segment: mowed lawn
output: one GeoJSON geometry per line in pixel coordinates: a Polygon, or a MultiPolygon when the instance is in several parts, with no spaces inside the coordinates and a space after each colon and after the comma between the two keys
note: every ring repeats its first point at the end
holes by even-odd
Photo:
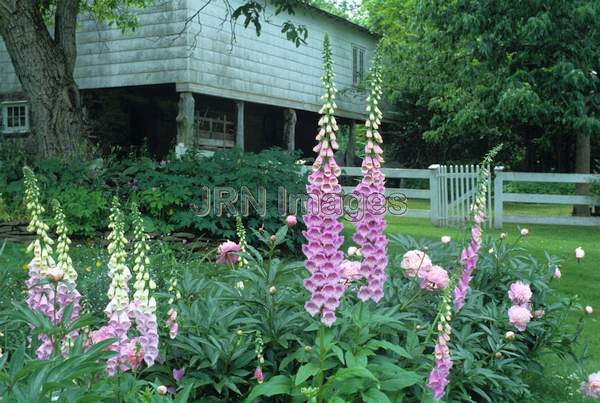
{"type": "MultiPolygon", "coordinates": [[[[562,259],[562,278],[552,284],[559,292],[572,296],[577,296],[582,305],[591,305],[594,309],[594,314],[587,318],[581,341],[589,346],[589,358],[584,368],[587,373],[600,371],[600,227],[588,227],[545,225],[506,224],[502,230],[486,230],[487,234],[498,236],[502,231],[512,236],[517,236],[520,228],[525,227],[529,228],[529,236],[522,240],[521,246],[527,248],[531,254],[541,261],[545,260],[545,251],[562,259]],[[578,263],[574,256],[576,247],[582,247],[586,253],[586,257],[578,263]]],[[[581,380],[579,376],[574,375],[576,368],[570,361],[562,361],[552,355],[543,359],[546,369],[546,375],[540,379],[532,377],[531,388],[535,396],[533,402],[586,402],[578,391],[581,380]]],[[[415,238],[439,239],[442,235],[449,235],[458,240],[465,239],[465,230],[458,228],[440,228],[433,226],[429,220],[404,217],[389,217],[387,229],[388,233],[409,235],[415,238]]],[[[506,205],[505,214],[526,215],[569,215],[571,206],[553,206],[549,209],[542,205],[521,205],[506,205]]],[[[408,208],[428,209],[427,203],[410,203],[408,208]]],[[[573,315],[573,322],[581,317],[573,315]]]]}

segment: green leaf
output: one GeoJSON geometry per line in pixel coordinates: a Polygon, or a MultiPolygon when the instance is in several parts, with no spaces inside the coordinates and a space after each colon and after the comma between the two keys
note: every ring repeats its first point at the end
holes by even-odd
{"type": "Polygon", "coordinates": [[[254,387],[249,395],[244,401],[245,403],[249,403],[253,401],[257,398],[261,396],[265,396],[269,397],[274,395],[289,394],[292,386],[290,378],[286,376],[282,375],[277,375],[272,378],[268,381],[262,384],[258,385],[254,387]]]}
{"type": "Polygon", "coordinates": [[[365,403],[391,403],[390,399],[387,396],[387,395],[376,388],[371,388],[366,392],[361,393],[363,399],[365,403]]]}
{"type": "Polygon", "coordinates": [[[377,382],[378,380],[373,374],[372,372],[365,368],[361,367],[354,367],[350,368],[342,368],[337,371],[329,380],[329,382],[338,381],[342,381],[354,378],[360,378],[369,379],[377,382]]]}
{"type": "Polygon", "coordinates": [[[319,373],[320,369],[316,364],[310,362],[300,367],[296,375],[295,380],[295,387],[301,384],[309,378],[309,377],[314,376],[319,373]]]}
{"type": "Polygon", "coordinates": [[[401,356],[408,359],[412,359],[413,357],[407,350],[400,346],[389,342],[384,340],[370,340],[367,345],[367,348],[376,349],[381,348],[387,351],[392,351],[401,356]]]}
{"type": "Polygon", "coordinates": [[[275,244],[278,245],[282,243],[284,241],[288,231],[288,226],[286,225],[282,225],[278,230],[275,235],[275,244]]]}

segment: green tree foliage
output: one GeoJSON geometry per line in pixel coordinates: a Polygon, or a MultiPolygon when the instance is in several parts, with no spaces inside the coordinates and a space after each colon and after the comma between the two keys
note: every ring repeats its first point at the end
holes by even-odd
{"type": "Polygon", "coordinates": [[[600,107],[598,71],[600,56],[600,2],[593,0],[453,0],[367,0],[364,5],[368,11],[372,29],[387,34],[383,44],[390,63],[388,92],[403,111],[404,126],[399,130],[406,137],[416,141],[421,136],[447,154],[444,159],[467,160],[476,158],[493,143],[505,142],[504,159],[512,161],[515,167],[570,170],[576,134],[595,135],[600,132],[600,121],[597,117],[600,107]]]}

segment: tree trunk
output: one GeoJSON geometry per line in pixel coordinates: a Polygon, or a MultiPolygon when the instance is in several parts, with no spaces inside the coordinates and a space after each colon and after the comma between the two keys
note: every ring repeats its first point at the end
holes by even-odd
{"type": "MultiPolygon", "coordinates": [[[[589,174],[591,171],[591,151],[590,136],[583,133],[577,133],[576,138],[576,153],[575,169],[576,173],[589,174]]],[[[574,205],[574,212],[576,216],[580,216],[587,217],[591,215],[590,206],[584,205],[574,205]]],[[[581,183],[576,185],[576,195],[589,195],[589,184],[585,183],[586,184],[581,183]]]]}
{"type": "Polygon", "coordinates": [[[73,73],[76,55],[75,32],[78,4],[78,0],[59,0],[56,5],[54,40],[50,35],[35,1],[17,0],[11,5],[4,3],[0,4],[0,32],[12,61],[13,66],[25,93],[30,102],[32,118],[32,130],[37,142],[38,156],[42,158],[53,156],[73,156],[85,146],[83,115],[79,91],[73,77],[73,73]]]}

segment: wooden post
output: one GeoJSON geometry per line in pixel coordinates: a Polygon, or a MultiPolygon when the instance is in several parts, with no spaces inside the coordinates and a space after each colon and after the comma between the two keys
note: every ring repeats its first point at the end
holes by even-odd
{"type": "Polygon", "coordinates": [[[428,167],[429,171],[430,195],[430,215],[432,223],[436,226],[440,226],[441,210],[440,184],[439,180],[440,166],[439,164],[433,164],[428,167]]]}
{"type": "Polygon", "coordinates": [[[287,108],[283,110],[284,118],[284,123],[283,142],[287,147],[288,152],[292,153],[295,149],[295,129],[297,121],[296,110],[287,108]]]}
{"type": "Polygon", "coordinates": [[[179,157],[184,154],[189,148],[194,146],[194,127],[195,101],[192,92],[181,92],[178,104],[178,114],[176,118],[177,128],[177,136],[176,155],[179,157]]]}
{"type": "Polygon", "coordinates": [[[344,158],[346,166],[354,166],[355,155],[356,133],[356,126],[355,121],[351,121],[349,127],[349,137],[344,158]]]}
{"type": "Polygon", "coordinates": [[[243,152],[245,147],[244,145],[245,141],[244,132],[244,127],[245,101],[236,101],[237,116],[236,133],[236,146],[240,148],[243,152]]]}
{"type": "Polygon", "coordinates": [[[494,224],[495,228],[502,228],[503,224],[503,174],[504,166],[499,166],[494,168],[495,175],[494,184],[494,224]]]}

